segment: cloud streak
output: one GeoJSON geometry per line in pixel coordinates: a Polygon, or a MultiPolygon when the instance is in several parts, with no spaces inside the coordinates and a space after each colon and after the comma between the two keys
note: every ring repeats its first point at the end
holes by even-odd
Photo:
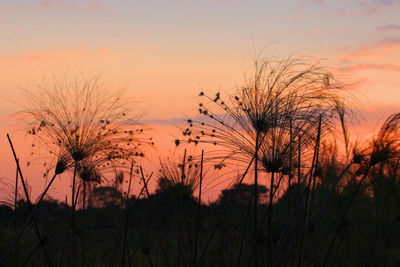
{"type": "Polygon", "coordinates": [[[340,57],[343,62],[348,62],[352,61],[357,60],[367,59],[375,57],[383,57],[389,54],[396,54],[400,53],[400,39],[390,39],[371,44],[363,45],[356,48],[349,52],[345,53],[340,57]]]}
{"type": "Polygon", "coordinates": [[[400,32],[400,25],[394,24],[390,24],[388,25],[384,25],[377,28],[380,31],[385,31],[396,32],[396,31],[400,32]]]}
{"type": "Polygon", "coordinates": [[[339,71],[348,72],[354,72],[368,70],[387,71],[400,72],[400,66],[393,64],[357,64],[353,65],[350,65],[352,66],[338,68],[339,71]]]}
{"type": "Polygon", "coordinates": [[[17,6],[24,8],[33,8],[37,7],[37,8],[46,10],[51,9],[77,10],[95,10],[103,7],[104,3],[100,1],[96,0],[84,0],[80,1],[62,0],[40,0],[38,1],[31,1],[33,2],[23,1],[17,2],[17,6]]]}

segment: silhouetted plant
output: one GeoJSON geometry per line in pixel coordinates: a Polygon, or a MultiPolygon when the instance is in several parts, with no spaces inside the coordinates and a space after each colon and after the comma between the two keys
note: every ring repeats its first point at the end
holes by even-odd
{"type": "MultiPolygon", "coordinates": [[[[25,108],[21,113],[26,121],[31,123],[28,133],[34,137],[35,142],[40,144],[42,151],[46,150],[50,155],[63,151],[63,157],[74,164],[69,164],[74,173],[72,185],[73,189],[72,200],[76,199],[75,192],[76,183],[75,178],[76,174],[86,183],[101,183],[106,176],[105,174],[110,171],[115,173],[118,169],[126,167],[127,160],[132,157],[143,157],[144,153],[140,145],[152,143],[143,137],[143,129],[138,122],[139,114],[132,114],[132,103],[128,103],[129,99],[123,98],[123,91],[107,92],[105,85],[100,82],[98,76],[94,76],[88,79],[84,77],[76,79],[64,75],[60,77],[44,80],[39,87],[39,94],[25,92],[28,102],[25,108]]],[[[71,205],[75,205],[74,200],[71,205]]]]}
{"type": "MultiPolygon", "coordinates": [[[[254,169],[254,190],[257,197],[258,179],[258,170],[270,173],[269,204],[269,222],[272,215],[272,198],[275,191],[273,186],[278,186],[284,175],[293,176],[295,148],[301,151],[302,162],[307,162],[306,157],[315,154],[314,149],[315,140],[322,137],[334,128],[335,109],[339,103],[345,108],[348,96],[342,85],[334,80],[332,75],[317,63],[310,64],[301,60],[290,58],[282,61],[262,60],[256,60],[252,71],[245,81],[245,85],[237,89],[235,94],[224,99],[219,92],[213,97],[201,92],[199,96],[203,99],[199,104],[200,119],[189,119],[187,128],[183,132],[186,142],[197,144],[201,142],[218,146],[214,153],[209,153],[209,157],[218,159],[224,162],[227,158],[234,162],[248,162],[255,154],[254,169]],[[280,173],[281,177],[276,184],[275,173],[280,173]]],[[[255,235],[257,235],[257,212],[255,212],[255,235]]],[[[254,204],[256,207],[259,199],[255,197],[254,204]]]]}
{"type": "Polygon", "coordinates": [[[200,176],[201,168],[200,164],[197,159],[197,157],[186,153],[186,150],[185,150],[182,157],[177,157],[173,155],[169,157],[160,159],[159,182],[159,189],[163,188],[163,185],[168,185],[172,186],[180,184],[185,186],[189,188],[193,194],[198,187],[200,182],[200,176]]]}
{"type": "MultiPolygon", "coordinates": [[[[111,172],[115,174],[126,166],[131,158],[144,156],[141,144],[153,143],[143,137],[143,128],[138,125],[139,114],[132,114],[132,106],[123,95],[123,91],[113,92],[107,92],[104,84],[100,83],[98,75],[88,79],[82,76],[76,79],[64,75],[58,78],[43,80],[39,87],[38,95],[25,91],[27,104],[20,113],[30,124],[28,132],[40,146],[39,153],[45,153],[44,157],[62,159],[57,161],[56,166],[50,165],[49,169],[55,166],[56,174],[71,170],[73,174],[72,179],[71,205],[72,211],[70,226],[72,233],[72,265],[76,264],[76,242],[75,211],[80,194],[83,208],[88,191],[92,188],[91,183],[100,183],[107,179],[107,173],[111,172]],[[80,182],[76,181],[77,177],[81,178],[80,182]]],[[[50,186],[54,176],[46,189],[50,186]]],[[[35,142],[31,147],[36,147],[35,142]]]]}
{"type": "Polygon", "coordinates": [[[395,169],[397,170],[400,156],[400,113],[396,113],[388,117],[380,129],[378,133],[366,147],[363,152],[364,156],[362,158],[363,162],[358,173],[362,178],[358,179],[356,187],[352,194],[350,199],[344,211],[334,236],[328,248],[328,250],[324,260],[324,266],[328,260],[339,233],[342,229],[345,223],[346,216],[356,197],[361,188],[364,184],[369,174],[374,173],[374,168],[379,168],[382,173],[385,164],[395,166],[396,165],[395,169]]]}
{"type": "Polygon", "coordinates": [[[18,192],[15,198],[14,194],[14,185],[12,184],[8,181],[3,178],[0,178],[0,205],[5,206],[12,207],[16,208],[16,204],[18,200],[24,198],[18,192]]]}
{"type": "MultiPolygon", "coordinates": [[[[286,151],[287,144],[284,140],[295,142],[297,136],[302,135],[314,139],[319,118],[322,116],[324,125],[323,130],[327,131],[332,125],[331,118],[338,101],[344,102],[343,96],[345,92],[339,83],[334,83],[332,75],[317,64],[307,64],[297,59],[286,59],[288,60],[276,61],[260,60],[256,61],[252,76],[245,81],[245,85],[237,89],[235,94],[229,96],[226,100],[222,98],[221,93],[217,93],[215,97],[209,96],[202,92],[200,94],[202,100],[199,105],[199,110],[202,120],[188,119],[188,127],[182,132],[188,143],[197,143],[202,142],[217,145],[219,149],[224,149],[225,153],[217,151],[220,158],[228,157],[237,160],[248,162],[248,157],[254,155],[257,133],[262,144],[272,145],[272,139],[280,145],[274,149],[280,151],[279,147],[286,151]],[[291,139],[289,133],[292,129],[291,139]]],[[[265,153],[274,154],[269,146],[265,153]]],[[[267,164],[266,169],[270,169],[271,164],[267,164]]],[[[302,140],[307,143],[308,139],[302,140]]]]}

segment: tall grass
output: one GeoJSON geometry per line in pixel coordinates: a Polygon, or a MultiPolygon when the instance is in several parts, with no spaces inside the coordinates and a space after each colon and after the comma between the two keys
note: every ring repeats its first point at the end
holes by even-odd
{"type": "MultiPolygon", "coordinates": [[[[398,170],[400,159],[400,113],[390,116],[371,140],[353,142],[348,126],[349,108],[353,100],[346,88],[318,63],[289,58],[284,60],[257,60],[241,87],[225,97],[222,92],[210,95],[200,92],[199,117],[188,119],[183,131],[184,138],[175,140],[176,145],[188,145],[178,157],[160,158],[157,189],[152,193],[148,185],[153,173],[148,175],[136,161],[135,156],[144,156],[143,144],[151,143],[142,134],[135,120],[124,120],[128,113],[118,99],[106,98],[96,91],[99,87],[96,79],[88,81],[84,87],[74,86],[63,81],[54,85],[63,85],[57,94],[49,89],[23,114],[35,124],[29,132],[48,148],[52,147],[56,164],[53,177],[35,205],[27,205],[27,211],[23,217],[15,217],[20,230],[8,236],[2,229],[0,233],[10,243],[5,246],[2,263],[9,264],[20,248],[29,247],[19,262],[53,265],[44,257],[46,249],[52,262],[58,256],[60,265],[155,266],[304,266],[397,264],[398,256],[398,241],[394,236],[400,232],[398,224],[398,193],[400,189],[398,170]],[[49,227],[52,233],[65,228],[67,233],[47,242],[58,248],[54,250],[43,241],[41,233],[36,233],[40,242],[29,243],[27,224],[35,222],[35,215],[45,214],[40,206],[52,182],[57,175],[69,171],[72,175],[72,214],[62,212],[64,208],[58,207],[58,212],[72,216],[67,221],[61,216],[49,222],[46,216],[38,217],[37,226],[49,227]],[[224,190],[217,201],[210,203],[203,202],[203,194],[208,184],[219,183],[217,176],[211,172],[229,164],[247,168],[237,177],[232,177],[233,186],[224,190]],[[102,199],[104,205],[90,205],[90,200],[96,201],[107,195],[100,190],[92,190],[96,183],[103,183],[109,170],[115,175],[115,186],[102,188],[104,192],[116,192],[117,201],[102,199]],[[119,191],[123,177],[119,171],[129,169],[129,184],[126,196],[119,191]],[[188,152],[191,145],[205,144],[200,157],[188,152]],[[134,179],[140,181],[141,187],[138,196],[129,194],[134,179]],[[80,103],[69,102],[64,99],[83,99],[80,103]],[[254,183],[250,185],[242,184],[246,177],[254,183]],[[82,93],[71,98],[71,91],[82,93]],[[343,142],[343,149],[338,148],[340,138],[343,142]],[[58,100],[50,103],[50,96],[58,100]],[[105,222],[104,228],[95,229],[105,222]]],[[[22,202],[14,205],[23,215],[22,202]]],[[[24,183],[22,171],[17,176],[24,183]]]]}
{"type": "MultiPolygon", "coordinates": [[[[39,148],[38,152],[45,153],[47,159],[62,149],[68,160],[75,163],[71,170],[73,174],[71,205],[75,207],[76,175],[87,183],[99,183],[106,178],[106,172],[114,172],[122,168],[129,169],[129,158],[144,156],[144,150],[140,147],[151,142],[143,136],[143,128],[138,121],[140,115],[133,113],[132,105],[123,95],[123,90],[116,93],[107,92],[107,87],[100,81],[99,76],[73,78],[66,75],[62,76],[44,79],[38,87],[39,92],[35,94],[25,91],[27,102],[24,108],[19,114],[24,120],[30,123],[28,133],[33,136],[39,148]]],[[[84,189],[80,191],[86,193],[84,189]]]]}
{"type": "Polygon", "coordinates": [[[90,78],[81,77],[74,79],[65,75],[48,79],[44,79],[40,85],[38,94],[34,94],[27,90],[25,92],[27,103],[19,114],[29,125],[28,134],[34,137],[35,142],[39,144],[39,151],[46,153],[49,160],[56,158],[57,166],[51,166],[55,168],[55,173],[48,186],[41,196],[40,201],[44,196],[56,176],[65,171],[72,170],[71,215],[71,226],[73,241],[73,263],[75,263],[76,256],[75,247],[75,213],[79,192],[81,192],[82,206],[84,208],[88,191],[93,188],[93,183],[99,184],[108,178],[106,174],[110,171],[115,173],[124,168],[128,169],[127,164],[132,157],[144,157],[142,145],[151,144],[150,140],[145,138],[143,134],[143,128],[138,124],[139,114],[132,114],[132,103],[127,102],[123,97],[123,90],[115,94],[107,91],[97,75],[90,78]],[[82,181],[78,187],[77,177],[82,181]]]}
{"type": "MultiPolygon", "coordinates": [[[[213,144],[220,149],[208,156],[222,161],[239,162],[246,162],[255,155],[254,166],[254,236],[258,235],[258,224],[257,207],[259,202],[257,192],[259,172],[269,173],[268,233],[269,244],[267,261],[271,264],[272,241],[271,230],[273,192],[276,185],[275,174],[281,174],[280,182],[284,175],[291,179],[293,175],[293,147],[298,147],[302,154],[303,159],[312,152],[312,145],[315,139],[333,131],[336,116],[335,109],[341,102],[344,109],[347,101],[345,88],[333,79],[332,75],[316,62],[311,63],[297,59],[291,58],[279,61],[264,59],[256,60],[253,68],[247,77],[243,86],[237,88],[236,92],[224,99],[220,92],[213,96],[209,96],[203,92],[200,93],[201,100],[199,104],[200,119],[188,119],[188,126],[183,133],[188,143],[204,143],[213,144]]],[[[255,255],[255,262],[259,257],[255,255]]],[[[300,174],[298,179],[300,183],[300,174]]]]}

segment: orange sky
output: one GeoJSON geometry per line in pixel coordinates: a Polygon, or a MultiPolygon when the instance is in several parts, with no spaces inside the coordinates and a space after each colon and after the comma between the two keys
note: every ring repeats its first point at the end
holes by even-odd
{"type": "MultiPolygon", "coordinates": [[[[261,55],[282,57],[307,55],[321,60],[322,64],[330,68],[339,80],[354,85],[363,108],[365,119],[355,126],[354,135],[370,132],[388,115],[400,109],[400,37],[399,2],[386,0],[350,1],[330,1],[302,0],[297,2],[283,1],[268,4],[255,1],[220,0],[216,1],[162,1],[152,0],[145,3],[99,1],[41,0],[17,1],[0,2],[0,33],[3,38],[0,47],[0,135],[1,162],[0,175],[5,181],[10,181],[15,176],[15,168],[5,136],[6,131],[11,134],[22,161],[29,161],[29,143],[9,115],[21,109],[21,87],[34,92],[43,77],[65,73],[91,75],[102,72],[102,78],[112,89],[127,86],[126,94],[138,101],[141,110],[146,110],[143,118],[153,125],[155,138],[159,140],[157,149],[163,155],[174,149],[173,138],[178,132],[171,122],[196,114],[198,92],[203,89],[209,92],[226,92],[241,84],[255,54],[262,51],[261,55]]],[[[34,179],[33,194],[37,195],[43,183],[34,179]]],[[[32,176],[39,171],[33,167],[27,173],[32,176]]],[[[53,193],[59,197],[63,193],[53,193]]]]}

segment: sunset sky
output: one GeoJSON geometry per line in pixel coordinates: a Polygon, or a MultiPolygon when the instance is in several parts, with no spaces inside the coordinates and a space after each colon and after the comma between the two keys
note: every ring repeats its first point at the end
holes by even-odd
{"type": "MultiPolygon", "coordinates": [[[[201,1],[187,0],[108,1],[36,0],[6,0],[0,2],[0,85],[0,129],[1,165],[0,176],[7,179],[15,176],[15,166],[4,133],[15,130],[17,126],[9,116],[20,109],[21,87],[35,92],[36,86],[43,77],[68,73],[90,75],[101,73],[102,79],[113,88],[127,87],[126,95],[134,97],[146,112],[143,119],[154,124],[157,134],[157,124],[162,123],[159,133],[165,149],[165,143],[172,134],[165,134],[165,129],[174,129],[169,121],[195,114],[198,92],[203,89],[210,92],[231,90],[242,83],[244,75],[256,54],[281,58],[291,56],[310,56],[318,59],[333,72],[338,79],[353,86],[359,96],[365,118],[360,127],[371,129],[387,115],[400,110],[400,1],[394,0],[335,1],[319,0],[275,1],[247,0],[205,0],[201,1]]],[[[16,147],[21,151],[27,151],[29,146],[19,138],[16,147]]]]}

